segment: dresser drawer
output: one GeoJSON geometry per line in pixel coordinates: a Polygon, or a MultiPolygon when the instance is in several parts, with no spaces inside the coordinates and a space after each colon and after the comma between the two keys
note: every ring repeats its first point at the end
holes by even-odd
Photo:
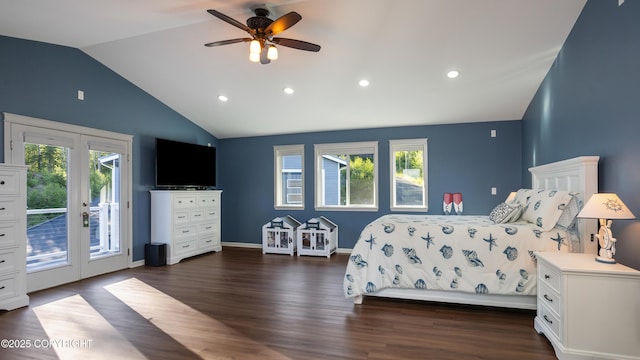
{"type": "Polygon", "coordinates": [[[543,304],[547,306],[559,317],[560,311],[561,297],[557,292],[551,289],[546,283],[540,282],[538,285],[539,287],[537,291],[538,295],[538,301],[543,304]]]}
{"type": "Polygon", "coordinates": [[[213,221],[217,219],[217,212],[215,209],[209,208],[204,210],[204,219],[208,221],[213,221]]]}
{"type": "Polygon", "coordinates": [[[198,206],[203,206],[212,207],[217,205],[217,201],[216,200],[217,196],[213,195],[202,195],[198,196],[198,206]]]}
{"type": "Polygon", "coordinates": [[[214,233],[216,229],[215,225],[210,223],[203,223],[198,226],[198,234],[207,234],[214,233]]]}
{"type": "Polygon", "coordinates": [[[199,246],[204,249],[214,247],[215,244],[216,246],[216,237],[213,235],[209,235],[211,236],[205,236],[200,238],[199,241],[199,246]]]}
{"type": "Polygon", "coordinates": [[[185,238],[191,237],[196,235],[196,227],[194,226],[180,226],[182,227],[177,227],[175,230],[175,241],[177,242],[184,241],[184,237],[185,238]]]}
{"type": "Polygon", "coordinates": [[[16,229],[17,223],[0,223],[0,247],[11,246],[17,244],[17,234],[16,229]]]}
{"type": "Polygon", "coordinates": [[[187,211],[178,211],[180,212],[175,212],[173,216],[174,218],[174,223],[177,224],[181,224],[188,223],[189,221],[189,212],[187,211]]]}
{"type": "Polygon", "coordinates": [[[190,214],[190,220],[194,222],[198,222],[204,220],[204,211],[200,210],[195,210],[197,211],[191,211],[190,214]]]}
{"type": "Polygon", "coordinates": [[[551,266],[544,261],[538,261],[538,276],[539,282],[546,285],[558,293],[560,293],[560,288],[561,274],[559,270],[551,266]]]}
{"type": "Polygon", "coordinates": [[[196,200],[195,196],[175,196],[173,200],[173,204],[174,208],[178,209],[185,208],[191,208],[196,206],[196,200]]]}
{"type": "Polygon", "coordinates": [[[14,277],[0,277],[0,299],[10,298],[15,296],[16,294],[16,278],[14,277]]]}
{"type": "Polygon", "coordinates": [[[6,249],[4,250],[0,250],[0,274],[15,273],[17,269],[16,253],[15,249],[6,249]]]}
{"type": "Polygon", "coordinates": [[[19,172],[12,171],[6,170],[0,170],[0,195],[15,195],[19,193],[20,189],[20,176],[19,172]]]}
{"type": "Polygon", "coordinates": [[[547,306],[543,304],[538,304],[538,316],[540,317],[540,321],[544,324],[551,330],[553,334],[557,339],[561,339],[560,336],[560,326],[561,322],[558,316],[555,315],[551,309],[547,306]]]}
{"type": "Polygon", "coordinates": [[[174,244],[174,255],[178,255],[195,251],[197,247],[197,242],[195,238],[191,238],[191,240],[177,243],[174,244]]]}
{"type": "Polygon", "coordinates": [[[26,213],[26,208],[18,206],[18,199],[6,198],[0,200],[0,221],[17,219],[22,216],[22,212],[26,213]]]}

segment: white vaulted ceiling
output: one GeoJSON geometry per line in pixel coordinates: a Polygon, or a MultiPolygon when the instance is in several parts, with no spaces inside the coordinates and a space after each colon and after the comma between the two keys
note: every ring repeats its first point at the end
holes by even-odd
{"type": "Polygon", "coordinates": [[[240,0],[136,0],[105,0],[101,2],[81,0],[13,0],[0,2],[0,35],[46,42],[78,48],[219,138],[280,134],[314,131],[520,119],[554,60],[587,0],[275,0],[265,4],[274,19],[292,10],[302,15],[302,20],[279,36],[320,44],[322,48],[318,54],[279,46],[279,59],[266,65],[248,62],[248,43],[208,48],[202,45],[209,42],[244,37],[246,33],[208,14],[206,9],[215,9],[243,23],[259,3],[240,0]],[[459,78],[449,79],[446,75],[451,68],[460,71],[459,78]],[[360,79],[369,79],[370,85],[364,88],[357,85],[360,79]],[[296,93],[287,96],[283,91],[285,87],[292,87],[296,93]],[[218,95],[228,96],[228,102],[218,101],[218,95]]]}

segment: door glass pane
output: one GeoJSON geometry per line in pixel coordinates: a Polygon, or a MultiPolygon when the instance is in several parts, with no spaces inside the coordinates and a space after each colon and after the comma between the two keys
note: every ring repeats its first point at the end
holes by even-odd
{"type": "Polygon", "coordinates": [[[87,226],[89,227],[90,257],[92,259],[99,257],[117,254],[121,253],[120,220],[120,165],[121,155],[117,153],[89,150],[90,166],[89,170],[90,192],[90,212],[87,226]]]}
{"type": "Polygon", "coordinates": [[[25,143],[25,164],[29,165],[27,185],[27,271],[41,270],[68,264],[68,229],[67,206],[67,181],[69,148],[49,145],[25,143]]]}

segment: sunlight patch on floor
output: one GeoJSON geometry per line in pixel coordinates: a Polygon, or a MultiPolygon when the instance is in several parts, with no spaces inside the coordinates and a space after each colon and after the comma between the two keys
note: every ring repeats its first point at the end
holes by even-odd
{"type": "Polygon", "coordinates": [[[53,348],[60,360],[73,359],[94,359],[98,360],[129,359],[147,359],[84,299],[79,295],[74,295],[69,297],[32,308],[47,334],[48,339],[38,339],[38,344],[33,343],[33,346],[53,348]]]}
{"type": "Polygon", "coordinates": [[[222,323],[194,309],[137,279],[131,278],[105,287],[105,289],[168,335],[194,353],[205,359],[288,359],[287,357],[263,345],[248,338],[222,323]]]}

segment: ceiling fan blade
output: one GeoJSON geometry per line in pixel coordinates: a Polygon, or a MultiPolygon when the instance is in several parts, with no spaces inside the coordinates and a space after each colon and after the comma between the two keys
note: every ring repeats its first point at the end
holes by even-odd
{"type": "Polygon", "coordinates": [[[212,9],[210,9],[206,11],[214,16],[220,19],[247,32],[251,34],[254,34],[254,30],[250,28],[246,25],[222,13],[212,9]]]}
{"type": "Polygon", "coordinates": [[[268,64],[272,61],[268,58],[268,46],[263,46],[261,52],[260,56],[260,60],[261,64],[268,64]]]}
{"type": "Polygon", "coordinates": [[[253,39],[249,38],[235,38],[237,39],[233,39],[218,41],[205,44],[204,45],[204,46],[211,47],[225,45],[237,43],[242,42],[249,42],[253,39]]]}
{"type": "Polygon", "coordinates": [[[292,39],[284,38],[273,38],[272,42],[276,43],[276,44],[296,49],[308,51],[317,52],[321,49],[321,46],[311,43],[304,41],[292,39]]]}
{"type": "Polygon", "coordinates": [[[290,12],[280,17],[274,21],[264,30],[267,35],[275,35],[280,33],[294,25],[302,19],[302,16],[295,12],[290,12]]]}

